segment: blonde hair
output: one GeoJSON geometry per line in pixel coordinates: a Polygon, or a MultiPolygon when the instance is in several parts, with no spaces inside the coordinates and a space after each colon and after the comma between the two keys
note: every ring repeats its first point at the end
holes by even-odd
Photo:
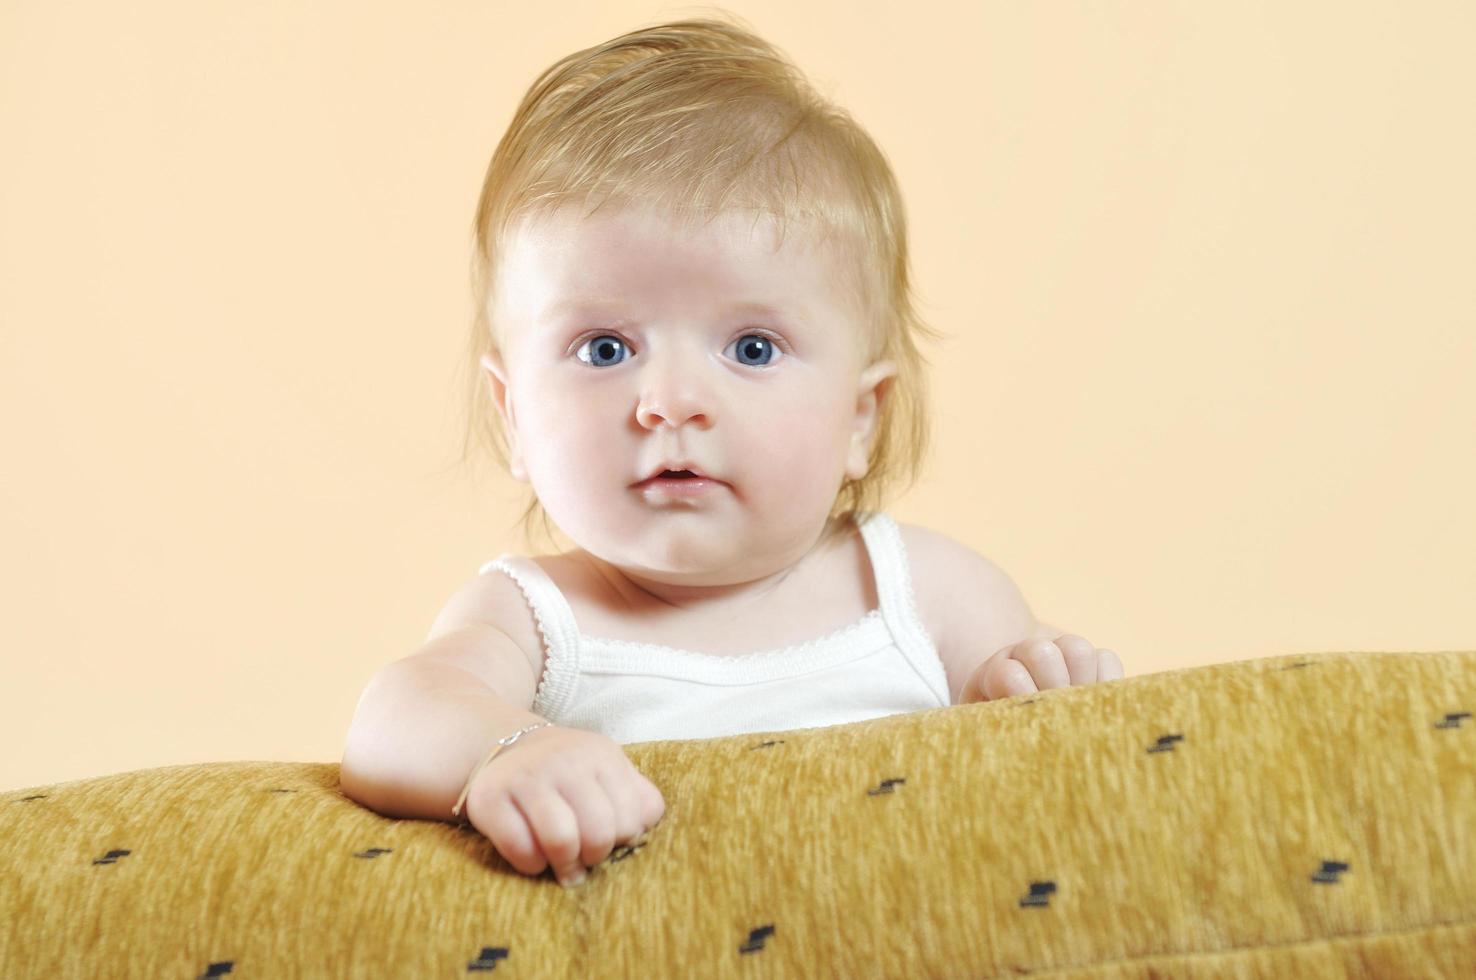
{"type": "MultiPolygon", "coordinates": [[[[497,336],[490,315],[497,263],[510,233],[522,223],[575,203],[597,202],[586,217],[607,203],[651,205],[681,222],[741,211],[776,218],[781,243],[791,217],[836,246],[865,336],[867,360],[890,359],[898,368],[878,408],[866,476],[842,482],[830,516],[878,508],[890,493],[916,482],[928,441],[924,363],[916,340],[937,335],[915,309],[910,283],[905,214],[897,181],[881,150],[847,112],[820,96],[777,49],[743,27],[711,19],[676,21],[639,29],[569,55],[546,69],[529,87],[489,162],[475,216],[472,288],[476,313],[463,370],[470,370],[463,463],[476,436],[504,468],[508,462],[506,435],[485,391],[480,357],[496,350],[497,336]]],[[[552,541],[549,518],[534,495],[520,521],[526,537],[535,518],[552,541]]]]}

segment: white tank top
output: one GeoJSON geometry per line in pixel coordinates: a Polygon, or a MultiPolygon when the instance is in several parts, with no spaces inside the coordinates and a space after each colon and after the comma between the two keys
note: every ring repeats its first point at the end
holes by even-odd
{"type": "Polygon", "coordinates": [[[537,563],[524,556],[504,555],[481,566],[479,574],[496,568],[516,581],[531,608],[545,645],[546,661],[531,710],[556,724],[602,733],[619,744],[670,739],[695,739],[843,724],[951,704],[945,670],[915,608],[909,568],[899,528],[890,516],[877,512],[857,518],[873,571],[879,606],[848,626],[799,644],[740,654],[724,655],[582,634],[565,596],[537,563]]]}

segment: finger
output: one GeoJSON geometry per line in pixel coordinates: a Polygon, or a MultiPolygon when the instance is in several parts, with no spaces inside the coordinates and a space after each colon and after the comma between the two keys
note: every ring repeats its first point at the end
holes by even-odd
{"type": "Polygon", "coordinates": [[[515,781],[508,785],[508,798],[523,818],[524,823],[533,836],[533,843],[547,868],[551,868],[556,878],[562,878],[568,863],[568,856],[579,854],[579,822],[565,800],[547,782],[533,781],[515,781]]]}
{"type": "Polygon", "coordinates": [[[580,840],[578,819],[567,800],[548,782],[541,780],[534,782],[513,784],[509,790],[511,798],[525,817],[545,858],[561,884],[570,876],[583,871],[585,867],[579,862],[580,840]]]}
{"type": "Polygon", "coordinates": [[[596,773],[597,781],[608,797],[612,806],[612,818],[616,842],[627,842],[637,837],[644,828],[641,816],[642,806],[636,795],[635,785],[630,777],[623,778],[602,767],[596,773]]]}
{"type": "Polygon", "coordinates": [[[1061,653],[1065,663],[1071,685],[1095,684],[1099,679],[1099,663],[1098,652],[1093,643],[1079,635],[1067,634],[1057,638],[1054,642],[1061,653]]]}
{"type": "Polygon", "coordinates": [[[1032,677],[1035,687],[1041,691],[1070,686],[1071,680],[1062,652],[1053,641],[1038,638],[1018,643],[1009,657],[1024,664],[1032,677]]]}
{"type": "Polygon", "coordinates": [[[988,700],[990,697],[984,686],[984,680],[1000,660],[1007,658],[1013,647],[1008,646],[1000,649],[980,663],[966,682],[962,691],[960,703],[971,703],[988,700]]]}
{"type": "Polygon", "coordinates": [[[1106,681],[1123,679],[1125,675],[1122,663],[1116,653],[1108,649],[1101,649],[1097,651],[1098,656],[1097,667],[1099,681],[1106,681]]]}
{"type": "Polygon", "coordinates": [[[540,874],[548,867],[548,863],[536,841],[526,818],[508,795],[502,793],[490,804],[487,813],[478,812],[476,825],[493,844],[499,854],[520,873],[531,876],[540,874]]]}
{"type": "Polygon", "coordinates": [[[1037,688],[1028,670],[1023,663],[1012,658],[1001,658],[984,675],[980,688],[989,701],[1036,692],[1037,688]]]}
{"type": "Polygon", "coordinates": [[[984,678],[990,675],[1001,660],[1007,660],[1014,646],[1001,646],[974,669],[974,673],[970,680],[973,685],[973,693],[979,695],[979,700],[985,701],[989,700],[989,694],[984,687],[984,678]]]}
{"type": "Polygon", "coordinates": [[[578,859],[582,865],[577,870],[595,866],[612,852],[615,842],[616,818],[612,801],[597,777],[581,773],[562,776],[555,781],[559,791],[578,817],[580,845],[578,859]]]}
{"type": "Polygon", "coordinates": [[[647,828],[653,828],[661,822],[665,815],[666,807],[664,796],[656,785],[642,774],[640,780],[642,802],[642,817],[644,824],[647,828]]]}

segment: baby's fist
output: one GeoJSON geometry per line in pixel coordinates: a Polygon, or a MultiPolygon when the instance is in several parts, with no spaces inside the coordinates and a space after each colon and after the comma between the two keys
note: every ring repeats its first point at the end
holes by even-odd
{"type": "Polygon", "coordinates": [[[1114,651],[1097,648],[1081,636],[1065,633],[1054,640],[1039,638],[1025,640],[1000,650],[983,662],[965,685],[960,702],[964,704],[1005,698],[1055,688],[1121,679],[1124,675],[1121,663],[1114,651]]]}

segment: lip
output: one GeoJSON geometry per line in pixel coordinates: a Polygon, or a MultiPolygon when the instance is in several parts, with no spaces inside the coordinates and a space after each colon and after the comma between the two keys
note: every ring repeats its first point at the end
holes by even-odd
{"type": "Polygon", "coordinates": [[[718,481],[695,463],[694,461],[686,459],[669,459],[648,472],[646,477],[639,482],[643,483],[658,479],[666,472],[678,472],[685,471],[694,474],[694,478],[682,478],[686,479],[701,479],[718,481]]]}
{"type": "Polygon", "coordinates": [[[687,499],[701,497],[714,492],[725,485],[722,481],[702,476],[683,478],[666,478],[654,476],[635,484],[635,488],[648,498],[672,498],[687,499]]]}

